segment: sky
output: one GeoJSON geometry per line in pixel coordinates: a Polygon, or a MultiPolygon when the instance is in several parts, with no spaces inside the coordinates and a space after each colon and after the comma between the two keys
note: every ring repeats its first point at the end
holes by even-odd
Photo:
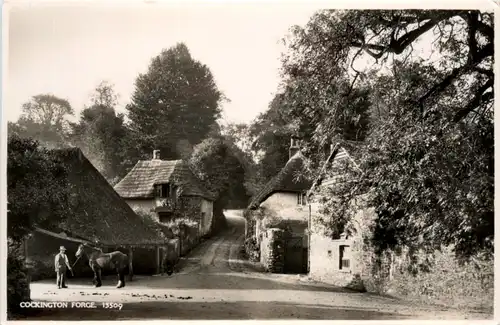
{"type": "Polygon", "coordinates": [[[210,68],[220,89],[231,101],[223,106],[223,122],[249,122],[266,109],[279,85],[280,54],[286,49],[280,41],[293,25],[305,25],[317,8],[303,5],[213,5],[209,6],[139,5],[116,6],[100,5],[61,6],[35,5],[12,8],[9,16],[8,69],[5,108],[4,114],[8,121],[16,121],[20,114],[21,105],[35,95],[43,93],[51,93],[69,101],[77,116],[98,84],[104,80],[113,83],[119,96],[118,111],[124,112],[124,107],[130,100],[137,74],[146,72],[151,59],[165,49],[183,41],[187,45],[194,59],[199,60],[210,68]]]}

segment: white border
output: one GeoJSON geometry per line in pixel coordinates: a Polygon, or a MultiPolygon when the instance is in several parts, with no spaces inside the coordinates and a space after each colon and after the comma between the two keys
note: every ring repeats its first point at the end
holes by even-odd
{"type": "MultiPolygon", "coordinates": [[[[495,34],[497,34],[500,21],[497,14],[500,0],[454,0],[407,0],[403,2],[395,0],[390,1],[348,0],[333,1],[303,0],[219,0],[194,0],[153,0],[149,1],[133,0],[102,0],[98,1],[82,0],[51,1],[39,0],[5,0],[2,13],[2,49],[3,53],[2,60],[2,102],[0,148],[0,163],[1,173],[0,182],[1,188],[0,209],[1,213],[0,236],[2,243],[6,243],[6,191],[7,187],[6,170],[7,121],[5,119],[5,99],[7,87],[8,47],[9,8],[20,6],[32,6],[49,5],[53,6],[68,5],[114,6],[171,5],[177,6],[184,5],[211,6],[215,5],[220,6],[235,5],[254,6],[258,5],[273,6],[299,6],[311,8],[348,9],[480,9],[495,10],[495,34]]],[[[6,321],[6,265],[7,249],[6,245],[1,245],[0,255],[2,259],[0,271],[0,287],[1,291],[0,302],[0,323],[33,324],[40,324],[36,321],[6,321]]],[[[392,321],[386,320],[382,321],[318,321],[318,323],[355,324],[363,323],[378,324],[487,324],[497,323],[493,321],[414,321],[410,320],[392,321]]],[[[213,322],[217,324],[231,324],[235,321],[185,321],[182,323],[191,324],[206,323],[213,322]]],[[[495,100],[497,100],[500,88],[498,81],[498,69],[495,64],[495,100]]],[[[113,323],[113,321],[81,321],[82,324],[105,323],[113,323]]],[[[290,320],[282,321],[257,321],[276,324],[290,324],[290,320]]],[[[150,323],[178,322],[166,320],[160,321],[144,320],[150,323]]],[[[500,320],[499,312],[495,308],[494,317],[496,321],[500,320]]],[[[495,206],[500,206],[500,200],[497,196],[495,200],[495,206]]],[[[495,252],[495,271],[499,263],[495,252]]],[[[500,136],[500,131],[495,127],[495,136],[500,136]]],[[[495,234],[500,227],[497,222],[495,226],[495,234]]],[[[495,306],[497,305],[497,290],[495,290],[495,306]]],[[[496,41],[495,54],[500,46],[496,41]]],[[[495,276],[495,289],[499,280],[495,276]]],[[[495,168],[497,171],[500,164],[495,164],[495,168]]],[[[132,321],[125,321],[129,323],[140,323],[132,321]]],[[[253,321],[237,321],[241,323],[253,321]]],[[[291,321],[297,323],[307,321],[291,321]]],[[[53,323],[67,323],[65,321],[53,323]]]]}

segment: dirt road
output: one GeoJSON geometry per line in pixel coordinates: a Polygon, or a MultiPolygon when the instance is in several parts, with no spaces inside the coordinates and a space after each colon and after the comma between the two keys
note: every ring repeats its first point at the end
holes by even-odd
{"type": "Polygon", "coordinates": [[[468,314],[455,310],[445,310],[433,307],[418,306],[398,300],[370,294],[355,293],[342,288],[311,282],[297,276],[262,273],[256,266],[239,258],[239,251],[243,241],[244,221],[237,211],[229,211],[227,215],[229,230],[204,242],[180,263],[180,271],[170,276],[135,277],[124,289],[114,289],[116,278],[105,279],[101,288],[95,289],[89,285],[89,279],[70,279],[70,289],[56,290],[53,281],[44,281],[31,283],[32,297],[35,301],[95,302],[97,309],[44,309],[27,318],[33,320],[66,320],[156,319],[322,319],[486,319],[492,315],[476,314],[468,314]],[[114,302],[124,304],[121,310],[103,308],[103,302],[114,302]]]}

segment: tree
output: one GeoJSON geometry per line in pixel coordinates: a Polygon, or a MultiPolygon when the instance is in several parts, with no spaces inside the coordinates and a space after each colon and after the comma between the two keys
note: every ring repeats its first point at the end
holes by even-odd
{"type": "Polygon", "coordinates": [[[245,179],[244,186],[249,196],[254,196],[264,184],[264,181],[260,174],[259,167],[255,154],[252,150],[252,144],[253,140],[250,134],[250,129],[249,125],[241,123],[242,124],[229,124],[222,128],[220,133],[224,139],[224,143],[230,148],[233,155],[238,158],[245,171],[245,179]]]}
{"type": "Polygon", "coordinates": [[[319,116],[310,123],[315,128],[308,146],[317,146],[328,141],[341,141],[351,137],[340,137],[338,130],[347,116],[359,115],[350,106],[357,97],[359,106],[369,117],[369,123],[358,123],[348,127],[354,134],[368,126],[362,138],[364,145],[359,147],[359,162],[361,171],[353,169],[345,172],[346,181],[323,196],[330,218],[325,222],[330,228],[345,225],[355,212],[348,206],[354,196],[369,193],[368,204],[376,209],[373,243],[378,251],[407,247],[432,251],[445,245],[453,247],[458,257],[466,259],[482,251],[492,257],[493,247],[493,91],[493,13],[470,10],[398,10],[351,11],[323,11],[316,14],[304,28],[294,27],[289,54],[282,63],[285,81],[296,86],[291,90],[296,102],[292,104],[293,115],[301,120],[300,116],[319,116]],[[414,57],[413,51],[421,46],[422,36],[426,36],[434,57],[431,61],[414,57]],[[371,58],[376,62],[361,69],[356,63],[362,57],[371,58]]]}
{"type": "Polygon", "coordinates": [[[16,134],[22,137],[28,137],[36,139],[43,145],[50,147],[57,147],[64,146],[67,140],[68,132],[68,122],[67,117],[73,115],[73,109],[67,100],[55,96],[51,94],[41,94],[32,97],[30,101],[22,105],[22,114],[16,123],[9,123],[9,134],[16,134]]]}
{"type": "Polygon", "coordinates": [[[68,202],[70,185],[67,180],[67,171],[63,163],[57,160],[47,149],[40,147],[36,140],[20,138],[14,135],[9,137],[8,144],[7,178],[8,188],[7,197],[8,201],[7,228],[7,236],[18,242],[31,232],[35,226],[45,228],[58,223],[64,219],[65,214],[63,212],[68,202]]]}
{"type": "Polygon", "coordinates": [[[7,265],[7,289],[8,297],[7,302],[9,317],[27,312],[18,306],[21,301],[29,301],[29,281],[22,242],[27,235],[33,231],[34,227],[49,228],[62,222],[66,215],[63,211],[67,211],[66,207],[69,201],[70,185],[67,180],[67,171],[64,165],[59,161],[46,149],[39,146],[38,142],[32,139],[19,138],[16,134],[8,137],[7,176],[7,198],[8,202],[7,215],[7,244],[8,248],[7,265]]]}
{"type": "Polygon", "coordinates": [[[62,131],[65,125],[66,120],[64,119],[69,115],[73,115],[74,113],[68,101],[50,94],[41,94],[32,97],[31,101],[23,104],[22,108],[23,116],[27,119],[36,123],[44,125],[49,125],[57,129],[57,131],[62,131]]]}
{"type": "Polygon", "coordinates": [[[132,144],[138,158],[145,157],[154,149],[161,149],[162,157],[174,159],[181,157],[176,149],[178,141],[187,140],[193,145],[201,142],[209,132],[220,115],[220,103],[224,99],[223,95],[218,89],[212,74],[207,66],[192,58],[186,45],[181,43],[163,52],[152,60],[148,71],[137,78],[131,102],[127,107],[132,137],[136,142],[132,144]]]}
{"type": "Polygon", "coordinates": [[[94,106],[117,107],[118,102],[119,95],[115,92],[113,84],[109,82],[105,81],[101,81],[94,91],[91,97],[91,105],[94,106]]]}
{"type": "Polygon", "coordinates": [[[252,148],[252,144],[253,140],[250,134],[249,125],[242,123],[229,123],[222,128],[221,132],[225,137],[229,139],[239,147],[242,152],[249,156],[253,159],[252,148]]]}
{"type": "Polygon", "coordinates": [[[270,104],[267,111],[260,114],[254,122],[249,126],[249,133],[253,140],[251,146],[251,148],[259,159],[259,174],[262,178],[264,183],[268,181],[280,171],[289,159],[289,149],[291,137],[296,134],[295,129],[291,125],[291,121],[285,111],[286,107],[283,104],[283,94],[277,94],[270,104]]]}
{"type": "Polygon", "coordinates": [[[72,125],[72,136],[73,144],[79,147],[92,163],[111,184],[116,183],[119,177],[124,176],[127,168],[131,164],[127,164],[126,156],[128,152],[126,145],[127,130],[124,123],[124,114],[116,114],[114,107],[117,97],[111,85],[103,82],[99,84],[91,98],[91,106],[87,107],[81,112],[79,122],[72,125]]]}
{"type": "Polygon", "coordinates": [[[225,219],[223,214],[223,210],[229,207],[234,208],[242,208],[247,206],[249,197],[244,186],[245,178],[245,168],[233,150],[234,150],[222,136],[206,139],[195,147],[194,151],[189,163],[194,173],[201,179],[211,192],[217,194],[217,199],[214,204],[214,216],[215,220],[214,225],[217,229],[225,225],[225,219]]]}

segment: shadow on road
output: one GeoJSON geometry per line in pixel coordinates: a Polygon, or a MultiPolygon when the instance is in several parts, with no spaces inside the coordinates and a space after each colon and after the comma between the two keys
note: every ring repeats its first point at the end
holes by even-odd
{"type": "Polygon", "coordinates": [[[276,303],[240,302],[221,302],[148,302],[126,303],[122,310],[92,309],[85,309],[31,310],[30,315],[16,317],[16,320],[106,320],[161,319],[188,319],[192,320],[209,319],[314,319],[349,320],[411,319],[411,316],[360,309],[350,308],[337,308],[329,306],[314,306],[280,302],[276,303]]]}
{"type": "MultiPolygon", "coordinates": [[[[126,283],[125,289],[136,288],[141,290],[145,288],[156,289],[205,289],[230,290],[285,290],[325,292],[336,292],[351,293],[355,291],[345,288],[323,284],[302,284],[297,281],[290,283],[279,277],[273,278],[272,275],[265,278],[258,274],[232,273],[202,273],[202,272],[193,277],[193,274],[175,274],[171,276],[135,277],[134,281],[126,283]]],[[[85,287],[92,288],[91,279],[73,278],[68,280],[68,284],[71,289],[85,287]]],[[[117,278],[112,276],[107,277],[103,277],[103,287],[94,290],[119,290],[114,288],[117,282],[117,278]]],[[[54,284],[52,280],[43,280],[32,283],[32,290],[37,290],[38,285],[54,284]]],[[[56,290],[55,284],[53,289],[56,290]]]]}

